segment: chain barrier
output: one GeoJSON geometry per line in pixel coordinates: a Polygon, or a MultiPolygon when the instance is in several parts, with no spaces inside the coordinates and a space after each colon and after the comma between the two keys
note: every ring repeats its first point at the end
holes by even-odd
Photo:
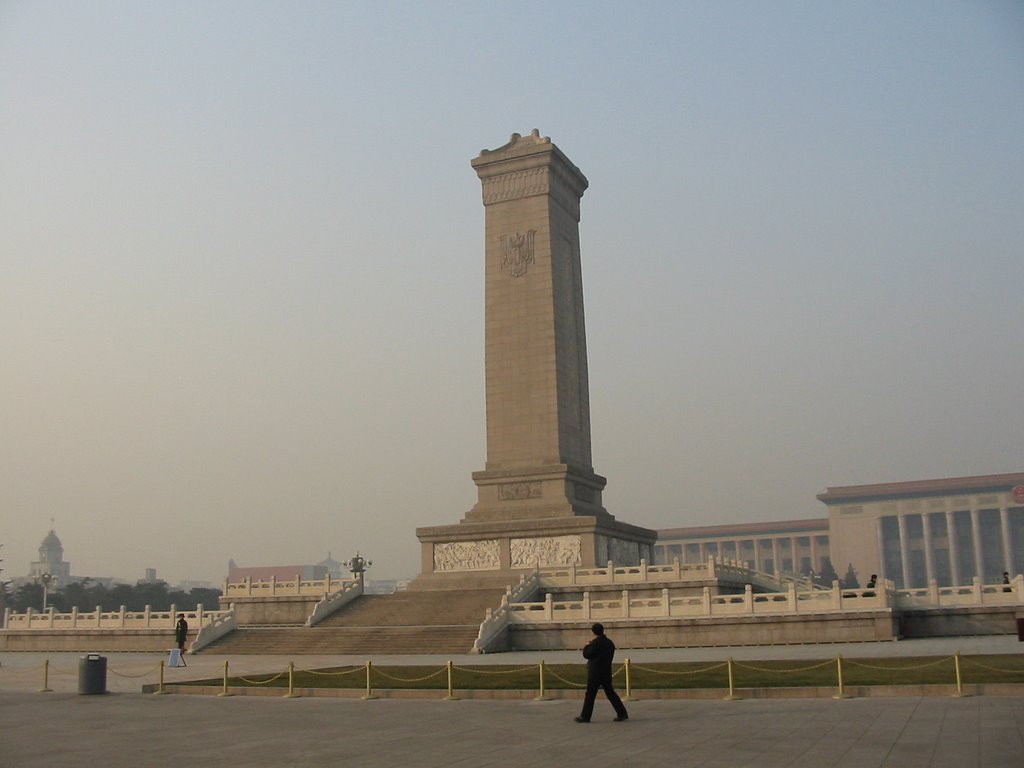
{"type": "Polygon", "coordinates": [[[112,667],[108,667],[108,671],[119,677],[129,679],[136,679],[149,676],[160,669],[159,664],[157,666],[147,670],[145,672],[138,674],[133,674],[121,673],[112,667]]]}
{"type": "Polygon", "coordinates": [[[585,688],[588,686],[584,683],[577,683],[566,679],[559,675],[550,667],[545,667],[546,672],[559,681],[567,685],[577,688],[585,688]]]}
{"type": "Polygon", "coordinates": [[[425,676],[416,678],[404,678],[392,676],[384,672],[378,667],[376,670],[376,674],[389,680],[408,683],[421,682],[431,679],[440,675],[445,672],[447,668],[443,667],[436,671],[425,676]]]}
{"type": "Polygon", "coordinates": [[[883,666],[871,665],[855,661],[848,658],[844,658],[844,662],[849,665],[877,671],[891,672],[892,671],[913,671],[927,668],[948,662],[955,658],[952,656],[947,656],[932,662],[929,662],[918,665],[896,666],[883,666]]]}
{"type": "Polygon", "coordinates": [[[498,675],[515,674],[533,670],[538,665],[531,665],[519,668],[508,670],[490,670],[478,669],[453,665],[454,670],[467,672],[475,674],[492,675],[498,675]]]}
{"type": "Polygon", "coordinates": [[[722,662],[711,666],[692,670],[671,671],[654,669],[634,664],[631,668],[653,674],[669,676],[681,676],[694,675],[716,670],[727,666],[727,662],[722,662]]]}
{"type": "Polygon", "coordinates": [[[319,676],[342,676],[365,671],[365,666],[358,666],[344,671],[335,671],[327,672],[310,669],[306,670],[295,670],[304,673],[319,676]]]}
{"type": "MultiPolygon", "coordinates": [[[[844,664],[884,673],[912,672],[939,666],[953,661],[955,665],[957,695],[963,695],[960,662],[994,673],[1016,675],[1024,674],[1024,669],[1005,669],[962,657],[959,652],[953,655],[917,664],[880,665],[840,657],[798,667],[772,668],[728,660],[693,669],[681,670],[667,670],[633,664],[628,660],[611,674],[614,678],[625,672],[627,689],[631,688],[630,670],[634,669],[653,675],[669,677],[694,676],[729,668],[729,699],[736,699],[732,675],[733,667],[768,674],[792,674],[808,672],[833,665],[837,667],[839,694],[833,698],[845,698],[842,669],[844,664]]],[[[397,683],[421,683],[448,673],[448,698],[453,698],[453,671],[485,676],[515,675],[536,670],[540,671],[541,700],[544,696],[544,677],[545,673],[567,687],[581,689],[587,685],[567,679],[542,661],[538,664],[506,669],[485,669],[457,666],[450,661],[444,666],[420,677],[403,677],[375,669],[380,678],[397,683]]],[[[42,664],[29,667],[0,666],[0,675],[27,675],[44,670],[44,691],[48,691],[45,678],[50,675],[72,676],[76,672],[70,669],[52,668],[47,658],[42,664]]],[[[340,677],[365,672],[367,676],[367,698],[373,698],[370,686],[371,662],[365,665],[331,671],[299,670],[307,674],[322,677],[340,677]]],[[[255,679],[235,674],[234,679],[253,686],[266,686],[288,675],[289,681],[289,695],[293,697],[294,662],[290,662],[288,670],[279,672],[265,679],[255,679]]],[[[160,665],[137,673],[122,672],[108,666],[109,673],[121,678],[134,679],[149,677],[160,669],[162,690],[162,660],[160,665]]],[[[228,691],[228,662],[224,661],[223,696],[231,695],[228,691]]]]}
{"type": "Polygon", "coordinates": [[[236,674],[235,679],[240,680],[250,685],[266,685],[274,681],[283,677],[286,673],[283,671],[266,680],[258,681],[249,679],[236,674]]]}
{"type": "Polygon", "coordinates": [[[1010,670],[989,666],[973,660],[973,659],[961,656],[959,660],[963,663],[981,668],[989,671],[1007,674],[1024,674],[1024,669],[1010,670]]]}
{"type": "Polygon", "coordinates": [[[752,665],[743,664],[739,662],[733,661],[734,666],[764,673],[796,673],[809,671],[831,665],[836,661],[831,659],[817,664],[794,668],[784,669],[778,669],[757,667],[752,665]]]}

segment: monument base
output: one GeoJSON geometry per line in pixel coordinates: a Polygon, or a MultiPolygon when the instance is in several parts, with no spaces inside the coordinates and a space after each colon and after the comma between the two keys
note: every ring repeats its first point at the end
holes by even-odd
{"type": "Polygon", "coordinates": [[[639,565],[641,559],[652,563],[656,531],[620,522],[609,515],[477,522],[464,521],[459,524],[418,528],[416,532],[421,544],[421,576],[413,583],[413,588],[435,588],[477,586],[505,586],[536,567],[553,567],[575,565],[585,568],[601,567],[612,561],[618,565],[639,565]]]}

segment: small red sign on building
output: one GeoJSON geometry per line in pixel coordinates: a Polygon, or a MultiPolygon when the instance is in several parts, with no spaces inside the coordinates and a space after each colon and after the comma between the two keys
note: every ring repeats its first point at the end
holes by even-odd
{"type": "Polygon", "coordinates": [[[1024,503],[1024,485],[1016,485],[1012,490],[1012,496],[1014,501],[1018,503],[1024,503]]]}

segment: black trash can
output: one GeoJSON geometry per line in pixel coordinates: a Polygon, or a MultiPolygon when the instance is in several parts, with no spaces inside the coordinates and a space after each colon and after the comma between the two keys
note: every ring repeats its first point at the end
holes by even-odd
{"type": "Polygon", "coordinates": [[[103,694],[107,693],[106,684],[107,658],[98,654],[89,654],[80,657],[79,670],[78,691],[79,695],[103,694]]]}

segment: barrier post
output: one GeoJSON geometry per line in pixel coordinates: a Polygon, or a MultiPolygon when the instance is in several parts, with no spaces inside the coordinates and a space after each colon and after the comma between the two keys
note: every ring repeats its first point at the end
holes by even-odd
{"type": "Polygon", "coordinates": [[[956,679],[956,692],[952,695],[955,697],[962,697],[967,696],[963,692],[961,668],[960,667],[960,652],[959,650],[954,653],[954,660],[956,679]]]}
{"type": "Polygon", "coordinates": [[[837,658],[837,667],[838,689],[837,693],[832,697],[835,699],[842,699],[851,698],[845,693],[842,666],[842,657],[840,654],[837,658]]]}
{"type": "Polygon", "coordinates": [[[533,700],[538,701],[545,701],[549,700],[545,693],[545,682],[544,675],[545,663],[542,659],[539,664],[539,695],[533,700]]]}
{"type": "Polygon", "coordinates": [[[453,683],[453,662],[449,659],[446,664],[447,670],[447,676],[448,688],[445,700],[459,700],[454,694],[453,683]]]}
{"type": "Polygon", "coordinates": [[[288,671],[288,691],[284,698],[298,698],[300,695],[295,694],[293,681],[294,673],[294,662],[290,660],[288,671]]]}
{"type": "Polygon", "coordinates": [[[378,698],[373,695],[371,684],[372,665],[372,661],[367,660],[366,665],[366,693],[362,698],[366,700],[378,698]]]}
{"type": "Polygon", "coordinates": [[[43,687],[38,691],[41,693],[52,692],[48,685],[48,680],[49,658],[44,661],[44,668],[43,666],[44,674],[43,687]]]}
{"type": "Polygon", "coordinates": [[[632,697],[631,678],[631,660],[627,657],[624,662],[625,674],[625,693],[624,700],[631,701],[636,700],[632,697]]]}
{"type": "Polygon", "coordinates": [[[159,665],[158,686],[152,695],[163,695],[167,693],[163,690],[164,683],[164,672],[165,662],[162,658],[159,665]]]}
{"type": "Polygon", "coordinates": [[[228,691],[229,661],[225,659],[224,666],[222,691],[217,695],[220,697],[229,697],[234,695],[228,691]]]}
{"type": "Polygon", "coordinates": [[[729,657],[727,661],[728,682],[729,694],[723,699],[728,701],[739,700],[742,698],[735,694],[733,664],[733,658],[729,657]]]}

